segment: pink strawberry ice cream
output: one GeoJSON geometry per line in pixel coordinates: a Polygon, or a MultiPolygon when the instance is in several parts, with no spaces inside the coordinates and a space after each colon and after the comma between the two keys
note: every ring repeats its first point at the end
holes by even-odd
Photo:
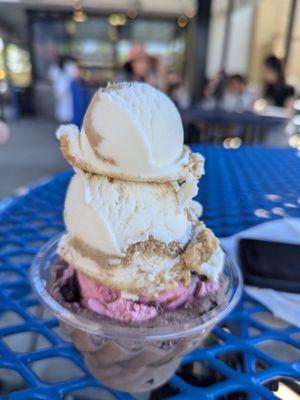
{"type": "MultiPolygon", "coordinates": [[[[103,286],[90,279],[81,273],[77,273],[82,299],[82,305],[98,314],[120,320],[126,322],[140,322],[149,320],[153,318],[157,315],[159,309],[170,310],[174,310],[179,307],[190,302],[196,298],[203,297],[209,294],[215,293],[218,289],[219,283],[201,280],[201,276],[193,275],[190,283],[186,288],[180,281],[177,288],[172,290],[162,292],[157,296],[140,296],[136,301],[122,297],[120,291],[103,286]]],[[[65,272],[65,276],[68,277],[76,272],[69,266],[65,272]]]]}

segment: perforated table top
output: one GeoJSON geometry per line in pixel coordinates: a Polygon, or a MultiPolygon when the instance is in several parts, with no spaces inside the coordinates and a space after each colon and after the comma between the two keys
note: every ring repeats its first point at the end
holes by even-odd
{"type": "MultiPolygon", "coordinates": [[[[68,341],[59,333],[57,321],[41,308],[31,291],[28,280],[28,269],[34,256],[44,242],[63,229],[62,214],[63,201],[71,173],[65,173],[54,177],[6,205],[0,215],[0,398],[13,400],[54,399],[133,399],[132,395],[113,391],[96,382],[87,372],[80,355],[68,341]]],[[[245,294],[238,306],[221,325],[216,328],[204,347],[196,350],[184,358],[181,369],[165,386],[150,395],[150,399],[208,399],[278,399],[272,389],[278,389],[277,380],[281,381],[277,394],[283,398],[279,389],[298,391],[297,382],[300,378],[300,330],[277,319],[255,300],[245,294]]],[[[300,216],[300,159],[295,151],[258,148],[241,148],[237,150],[226,150],[221,148],[194,146],[194,150],[201,151],[206,157],[206,175],[201,181],[198,199],[204,206],[204,219],[218,236],[227,236],[262,222],[287,215],[300,216]]]]}

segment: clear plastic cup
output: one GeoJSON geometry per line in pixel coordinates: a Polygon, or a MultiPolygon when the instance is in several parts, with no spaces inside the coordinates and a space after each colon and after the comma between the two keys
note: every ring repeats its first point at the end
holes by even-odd
{"type": "Polygon", "coordinates": [[[189,320],[183,320],[171,326],[150,327],[145,326],[121,326],[107,318],[100,320],[94,321],[82,315],[74,313],[57,302],[49,292],[49,284],[51,277],[51,269],[58,259],[56,249],[61,236],[58,235],[43,246],[33,262],[30,273],[31,284],[39,299],[58,318],[65,333],[70,336],[76,348],[82,353],[87,367],[92,375],[103,384],[118,390],[130,392],[142,392],[152,390],[163,384],[172,376],[179,365],[182,356],[190,352],[199,345],[217,323],[233,310],[241,295],[242,289],[242,278],[238,266],[226,257],[224,272],[228,279],[224,302],[205,314],[189,320]]]}

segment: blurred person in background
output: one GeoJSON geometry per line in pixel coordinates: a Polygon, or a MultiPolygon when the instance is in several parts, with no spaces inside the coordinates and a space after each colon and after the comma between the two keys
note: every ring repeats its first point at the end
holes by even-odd
{"type": "Polygon", "coordinates": [[[249,90],[246,78],[239,74],[233,74],[228,77],[222,96],[220,100],[220,108],[227,111],[232,112],[243,112],[252,110],[254,101],[254,93],[249,90]]]}
{"type": "Polygon", "coordinates": [[[53,92],[55,104],[54,114],[56,119],[59,123],[67,123],[72,121],[73,117],[73,109],[71,87],[71,83],[75,76],[77,70],[75,64],[72,60],[62,56],[58,58],[57,64],[55,64],[50,67],[48,75],[50,80],[52,83],[53,92]]]}
{"type": "Polygon", "coordinates": [[[120,81],[135,81],[148,83],[155,87],[159,88],[164,90],[165,86],[165,80],[163,74],[164,69],[157,58],[150,55],[145,51],[144,47],[140,45],[136,45],[131,48],[128,61],[124,64],[122,73],[117,80],[120,81]]]}
{"type": "Polygon", "coordinates": [[[243,112],[252,110],[255,97],[254,92],[249,89],[247,80],[244,76],[237,74],[228,75],[225,71],[221,70],[217,75],[208,82],[204,90],[204,99],[202,103],[202,107],[209,109],[219,109],[231,112],[243,112]]]}
{"type": "Polygon", "coordinates": [[[83,121],[84,116],[88,106],[91,99],[91,94],[87,84],[83,78],[83,71],[81,67],[76,64],[76,70],[74,70],[74,76],[72,80],[70,85],[71,89],[72,103],[72,117],[71,122],[79,128],[81,128],[83,121]]]}
{"type": "Polygon", "coordinates": [[[204,108],[209,109],[220,108],[220,103],[224,93],[227,81],[227,75],[225,71],[221,69],[212,79],[208,79],[204,89],[203,96],[204,98],[201,104],[204,108]]]}
{"type": "Polygon", "coordinates": [[[293,86],[287,84],[282,61],[274,55],[267,57],[264,61],[263,67],[264,87],[264,97],[268,104],[274,106],[286,108],[285,109],[290,112],[293,112],[294,107],[295,95],[295,90],[293,86]]]}
{"type": "Polygon", "coordinates": [[[166,92],[168,95],[179,109],[183,110],[189,107],[191,103],[190,97],[188,91],[184,85],[182,81],[181,77],[176,71],[170,70],[167,72],[166,87],[166,92]]]}

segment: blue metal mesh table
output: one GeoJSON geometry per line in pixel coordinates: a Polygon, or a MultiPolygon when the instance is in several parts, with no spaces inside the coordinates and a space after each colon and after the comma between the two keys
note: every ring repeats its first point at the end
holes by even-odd
{"type": "MultiPolygon", "coordinates": [[[[66,173],[57,176],[9,203],[0,214],[0,397],[4,399],[90,399],[132,399],[131,395],[110,390],[97,383],[87,372],[80,356],[73,346],[62,337],[58,330],[58,322],[42,310],[31,291],[28,280],[28,269],[33,257],[43,243],[63,228],[62,209],[66,188],[72,173],[66,173]]],[[[208,399],[272,399],[279,398],[270,390],[275,387],[274,381],[291,382],[295,388],[300,377],[300,330],[275,318],[258,302],[244,294],[239,305],[222,324],[217,327],[204,348],[199,348],[184,358],[181,369],[165,386],[152,394],[150,399],[208,399]]],[[[204,221],[220,236],[227,236],[269,219],[276,218],[286,214],[300,217],[300,159],[295,151],[255,148],[243,148],[236,150],[226,150],[221,148],[194,146],[194,150],[200,150],[206,157],[206,176],[201,180],[199,198],[204,207],[204,221]]]]}

